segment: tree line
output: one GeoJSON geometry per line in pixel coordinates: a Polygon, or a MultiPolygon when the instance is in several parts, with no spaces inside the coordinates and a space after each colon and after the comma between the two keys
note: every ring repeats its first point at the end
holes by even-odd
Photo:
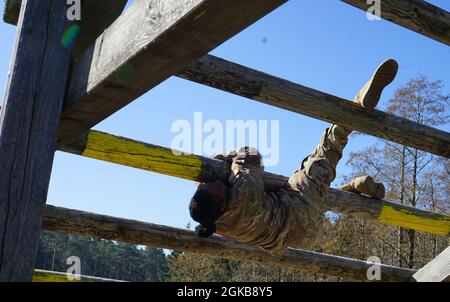
{"type": "Polygon", "coordinates": [[[167,265],[166,256],[163,250],[95,238],[84,237],[47,231],[42,231],[40,238],[40,242],[37,257],[35,263],[35,268],[60,272],[66,272],[71,264],[66,263],[68,257],[75,256],[79,258],[81,263],[81,274],[83,275],[99,277],[118,280],[143,282],[146,281],[162,281],[164,276],[167,271],[167,265]]]}

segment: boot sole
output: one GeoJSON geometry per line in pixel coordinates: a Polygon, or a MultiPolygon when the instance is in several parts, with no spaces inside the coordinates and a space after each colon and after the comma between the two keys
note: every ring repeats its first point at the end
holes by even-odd
{"type": "Polygon", "coordinates": [[[364,89],[358,95],[357,99],[361,106],[368,109],[372,109],[375,108],[379,101],[382,93],[385,87],[391,83],[395,78],[398,71],[398,64],[395,60],[391,59],[382,63],[377,69],[371,79],[366,85],[364,89]],[[363,95],[360,97],[361,93],[363,95]]]}

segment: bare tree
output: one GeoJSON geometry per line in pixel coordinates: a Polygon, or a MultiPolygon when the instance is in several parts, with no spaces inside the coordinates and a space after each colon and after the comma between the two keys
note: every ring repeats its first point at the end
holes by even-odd
{"type": "MultiPolygon", "coordinates": [[[[442,206],[438,207],[437,203],[447,203],[442,197],[443,183],[448,182],[448,178],[442,175],[443,171],[448,171],[449,161],[417,149],[408,147],[385,141],[380,140],[374,146],[370,146],[359,152],[352,153],[348,162],[353,169],[353,176],[364,174],[370,174],[386,184],[388,197],[410,206],[424,208],[432,210],[445,210],[442,206]]],[[[410,80],[404,87],[396,90],[393,98],[388,101],[387,112],[423,124],[436,127],[444,125],[449,121],[448,109],[449,103],[449,95],[442,92],[444,87],[441,81],[429,81],[426,76],[420,75],[410,80]]],[[[415,262],[416,240],[416,231],[397,228],[397,265],[402,266],[414,267],[415,262]]],[[[433,253],[437,253],[437,240],[433,244],[435,248],[433,253]]],[[[387,239],[384,244],[394,246],[387,239]]]]}

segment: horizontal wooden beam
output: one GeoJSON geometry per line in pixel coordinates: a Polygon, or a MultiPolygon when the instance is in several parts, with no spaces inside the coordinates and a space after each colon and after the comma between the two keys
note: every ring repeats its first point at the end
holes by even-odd
{"type": "Polygon", "coordinates": [[[113,24],[107,28],[92,46],[86,50],[74,64],[59,133],[60,145],[64,145],[146,92],[207,53],[287,1],[285,0],[237,0],[135,0],[113,24]]]}
{"type": "MultiPolygon", "coordinates": [[[[411,30],[448,45],[450,45],[450,13],[443,9],[422,0],[381,0],[381,18],[385,19],[411,30]]],[[[357,0],[340,0],[346,3],[365,11],[367,11],[373,6],[375,1],[357,0]]]]}
{"type": "Polygon", "coordinates": [[[73,57],[76,58],[80,56],[102,33],[109,26],[120,16],[128,1],[126,0],[83,0],[81,16],[81,19],[79,23],[80,31],[79,35],[77,38],[73,51],[73,57]]]}
{"type": "MultiPolygon", "coordinates": [[[[396,24],[448,45],[450,45],[450,14],[445,10],[427,2],[422,0],[383,0],[381,3],[381,17],[396,24]]],[[[16,25],[20,11],[21,0],[5,0],[3,20],[7,23],[16,25]]],[[[365,0],[340,0],[364,11],[368,11],[373,5],[365,0]]],[[[99,0],[95,1],[91,0],[88,2],[95,2],[99,3],[103,1],[108,1],[111,6],[123,0],[109,1],[111,0],[99,0]]]]}
{"type": "MultiPolygon", "coordinates": [[[[59,148],[62,151],[112,163],[199,182],[206,182],[219,179],[224,181],[228,179],[230,169],[227,164],[222,161],[191,154],[181,154],[175,150],[94,130],[90,130],[70,144],[59,148]]],[[[351,215],[383,223],[443,236],[450,235],[450,216],[444,214],[436,213],[411,207],[387,200],[380,200],[336,189],[330,188],[324,207],[328,210],[351,215]]],[[[288,177],[275,174],[269,172],[265,172],[264,180],[267,190],[274,190],[286,185],[288,177]]]]}
{"type": "MultiPolygon", "coordinates": [[[[106,239],[158,248],[163,248],[223,258],[239,260],[255,263],[282,267],[354,280],[367,281],[367,272],[374,264],[365,261],[295,249],[290,249],[281,257],[277,257],[256,246],[241,244],[216,235],[209,238],[200,238],[194,232],[165,226],[96,214],[52,206],[47,206],[44,212],[43,228],[53,231],[106,239]]],[[[381,281],[413,281],[412,276],[416,271],[413,270],[380,264],[381,281]]]]}
{"type": "MultiPolygon", "coordinates": [[[[201,182],[205,182],[219,179],[224,181],[228,180],[230,168],[225,162],[200,156],[175,153],[170,149],[133,140],[97,131],[91,130],[76,141],[60,150],[87,157],[172,176],[201,182]]],[[[334,189],[331,189],[325,203],[325,209],[342,213],[349,214],[380,222],[440,235],[450,235],[450,216],[426,211],[384,200],[380,200],[334,189]]],[[[276,189],[286,185],[287,177],[266,172],[264,181],[267,189],[276,189]]]]}
{"type": "Polygon", "coordinates": [[[367,110],[347,100],[276,77],[210,55],[206,55],[191,66],[186,68],[177,74],[179,77],[244,97],[260,102],[325,121],[343,125],[355,130],[411,147],[449,158],[450,154],[450,133],[427,126],[377,110],[367,110]]]}

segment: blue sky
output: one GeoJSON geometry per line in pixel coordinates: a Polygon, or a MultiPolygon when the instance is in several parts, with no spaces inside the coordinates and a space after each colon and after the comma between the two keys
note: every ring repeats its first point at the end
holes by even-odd
{"type": "MultiPolygon", "coordinates": [[[[350,100],[368,79],[379,64],[387,58],[395,58],[400,64],[399,75],[383,95],[381,109],[392,95],[394,90],[419,73],[444,81],[447,91],[450,86],[450,48],[442,44],[386,21],[367,21],[365,13],[339,1],[292,0],[211,52],[215,55],[350,100]]],[[[204,119],[231,120],[280,120],[280,163],[268,170],[288,176],[297,168],[302,159],[312,151],[328,124],[317,120],[265,105],[203,86],[172,77],[94,128],[104,131],[169,147],[175,134],[171,132],[171,125],[175,120],[182,119],[192,121],[194,112],[202,112],[204,119]]],[[[189,200],[195,189],[193,182],[57,152],[55,159],[48,199],[49,204],[179,227],[184,227],[190,220],[187,208],[189,200]]],[[[15,33],[15,26],[0,23],[1,46],[0,51],[0,84],[4,89],[15,33]]],[[[349,141],[346,153],[357,150],[374,141],[372,137],[358,136],[349,141]]],[[[446,0],[435,0],[430,2],[450,11],[450,2],[446,0]]],[[[350,171],[345,165],[346,155],[338,168],[338,176],[350,171]]],[[[1,1],[0,11],[4,11],[1,1]]]]}

